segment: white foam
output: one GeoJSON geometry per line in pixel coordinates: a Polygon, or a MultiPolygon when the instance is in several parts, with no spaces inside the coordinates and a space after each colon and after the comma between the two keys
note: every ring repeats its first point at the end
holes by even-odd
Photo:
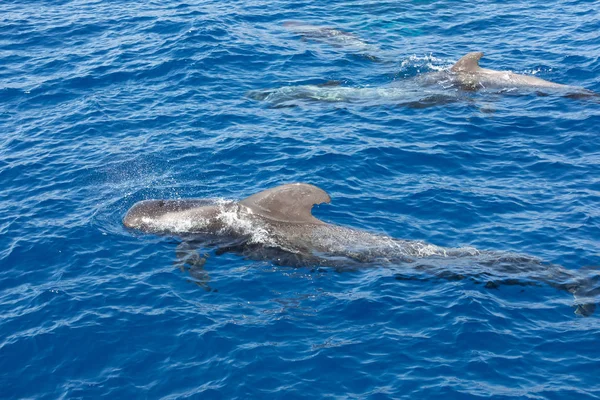
{"type": "MultiPolygon", "coordinates": [[[[447,69],[454,64],[451,61],[438,58],[430,54],[426,56],[418,56],[414,54],[402,61],[400,67],[403,69],[410,66],[421,68],[425,68],[431,71],[442,71],[447,69]]],[[[418,72],[422,72],[419,68],[418,72]]]]}
{"type": "Polygon", "coordinates": [[[248,243],[252,243],[276,246],[275,242],[268,230],[255,219],[249,218],[247,217],[253,213],[250,209],[244,207],[243,212],[239,212],[241,207],[225,207],[224,204],[232,204],[230,202],[220,204],[221,208],[217,218],[224,226],[222,229],[223,233],[231,231],[244,235],[249,235],[250,239],[248,243]]]}
{"type": "Polygon", "coordinates": [[[536,75],[540,73],[544,73],[551,72],[552,70],[552,68],[543,69],[539,67],[538,68],[529,70],[524,70],[519,73],[523,73],[522,74],[536,75]]]}

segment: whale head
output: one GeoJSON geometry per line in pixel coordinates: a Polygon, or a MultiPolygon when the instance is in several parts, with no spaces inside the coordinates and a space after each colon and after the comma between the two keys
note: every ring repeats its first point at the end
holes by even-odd
{"type": "Polygon", "coordinates": [[[149,233],[168,233],[189,232],[206,228],[213,224],[220,211],[219,206],[213,201],[201,199],[189,199],[187,200],[147,200],[141,201],[133,205],[127,212],[123,219],[123,224],[127,228],[149,233]]]}

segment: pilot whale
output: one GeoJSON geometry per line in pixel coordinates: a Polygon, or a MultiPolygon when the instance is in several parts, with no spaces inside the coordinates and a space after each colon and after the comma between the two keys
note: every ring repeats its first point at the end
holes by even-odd
{"type": "Polygon", "coordinates": [[[471,247],[451,248],[439,246],[422,241],[404,240],[328,223],[314,217],[311,212],[314,205],[330,202],[330,196],[318,187],[303,182],[278,186],[258,193],[239,201],[195,199],[181,200],[147,200],[136,203],[127,212],[123,219],[125,227],[149,233],[181,236],[186,241],[195,241],[206,247],[216,248],[218,253],[233,252],[251,259],[272,261],[277,264],[296,266],[332,266],[340,269],[387,265],[397,265],[417,274],[422,273],[448,279],[462,279],[466,276],[478,281],[487,281],[486,287],[495,287],[499,284],[533,285],[542,282],[574,294],[578,303],[576,313],[589,316],[596,308],[591,298],[597,294],[597,277],[590,278],[558,266],[543,263],[536,258],[508,253],[479,250],[471,247]]]}
{"type": "Polygon", "coordinates": [[[426,73],[378,87],[351,87],[330,84],[318,85],[313,84],[254,90],[248,93],[249,98],[269,102],[277,107],[296,106],[298,100],[326,102],[336,102],[357,103],[369,105],[393,104],[419,108],[463,101],[473,101],[471,93],[475,91],[487,91],[493,93],[505,93],[549,95],[549,94],[579,99],[592,98],[599,99],[598,94],[585,88],[555,83],[533,76],[518,74],[508,71],[499,71],[480,67],[479,62],[484,52],[473,52],[461,57],[450,69],[426,73]]]}

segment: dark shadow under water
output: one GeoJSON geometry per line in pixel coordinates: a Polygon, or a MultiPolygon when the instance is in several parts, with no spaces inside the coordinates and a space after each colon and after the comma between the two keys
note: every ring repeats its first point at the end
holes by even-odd
{"type": "Polygon", "coordinates": [[[530,287],[546,285],[573,295],[575,300],[575,313],[582,316],[589,316],[594,314],[600,293],[600,267],[584,267],[577,270],[570,270],[557,265],[544,263],[533,257],[501,252],[483,252],[479,254],[462,256],[398,257],[361,258],[359,252],[345,256],[309,252],[291,252],[275,246],[268,246],[258,243],[252,243],[249,237],[225,238],[207,234],[186,237],[177,247],[174,265],[182,271],[190,274],[191,281],[207,291],[219,291],[209,285],[210,275],[206,268],[211,257],[217,257],[226,253],[231,253],[252,261],[266,261],[278,266],[297,268],[308,268],[312,271],[332,270],[338,272],[351,272],[369,268],[394,268],[396,280],[424,281],[439,280],[456,281],[469,280],[488,289],[497,289],[501,286],[515,286],[530,287]]]}

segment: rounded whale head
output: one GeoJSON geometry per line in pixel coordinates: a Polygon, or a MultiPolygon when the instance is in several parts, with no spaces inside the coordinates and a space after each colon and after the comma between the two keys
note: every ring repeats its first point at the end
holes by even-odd
{"type": "Polygon", "coordinates": [[[211,201],[196,199],[189,200],[147,200],[141,201],[133,205],[127,212],[123,219],[123,223],[125,227],[151,233],[188,231],[200,221],[208,221],[218,213],[218,207],[211,201]]]}

